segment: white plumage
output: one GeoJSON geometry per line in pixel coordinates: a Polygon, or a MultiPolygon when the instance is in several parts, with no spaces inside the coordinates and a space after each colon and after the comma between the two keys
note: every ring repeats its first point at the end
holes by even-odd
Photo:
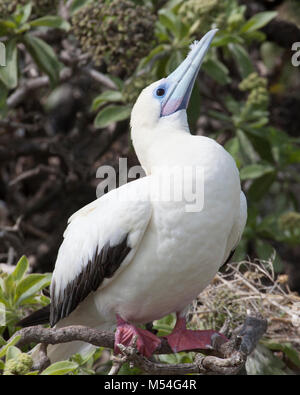
{"type": "MultiPolygon", "coordinates": [[[[54,304],[62,297],[68,285],[85,270],[86,266],[105,245],[116,246],[127,236],[127,244],[130,250],[120,266],[110,278],[105,278],[96,291],[92,291],[69,315],[58,322],[57,327],[76,324],[104,329],[113,328],[116,323],[116,315],[133,324],[147,323],[173,312],[181,312],[211,281],[220,267],[226,260],[241,238],[247,215],[246,199],[241,190],[238,170],[232,157],[216,142],[210,138],[190,135],[184,107],[166,116],[162,116],[164,104],[152,94],[161,86],[168,86],[169,82],[164,79],[149,86],[142,92],[133,109],[131,118],[132,138],[137,155],[147,174],[144,178],[134,181],[108,193],[75,213],[70,219],[58,255],[53,277],[55,287],[51,286],[51,299],[54,304]],[[169,178],[172,178],[174,167],[182,169],[186,167],[203,169],[204,179],[204,205],[202,211],[186,212],[186,199],[165,201],[157,198],[169,186],[164,177],[164,184],[159,182],[162,168],[169,170],[169,178]]],[[[76,343],[50,347],[50,358],[54,360],[65,358],[79,350],[82,344],[76,343]]],[[[175,185],[175,189],[194,187],[198,180],[195,176],[183,180],[185,185],[175,185]]],[[[198,49],[202,42],[193,45],[189,60],[198,49]]]]}

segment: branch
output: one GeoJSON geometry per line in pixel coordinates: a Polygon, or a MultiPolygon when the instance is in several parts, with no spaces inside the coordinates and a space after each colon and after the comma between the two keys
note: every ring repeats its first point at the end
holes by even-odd
{"type": "Polygon", "coordinates": [[[25,171],[15,178],[8,183],[10,187],[20,182],[28,179],[34,177],[43,173],[53,175],[60,176],[60,172],[57,169],[41,164],[36,167],[32,169],[25,171]]]}
{"type": "MultiPolygon", "coordinates": [[[[262,335],[265,333],[267,326],[266,320],[258,317],[248,316],[244,324],[237,334],[234,334],[231,340],[225,343],[219,344],[214,344],[214,350],[196,350],[204,353],[215,354],[205,356],[197,354],[193,363],[173,364],[165,364],[146,358],[138,353],[134,345],[127,347],[122,345],[118,345],[123,355],[113,358],[113,366],[110,372],[111,375],[117,374],[122,364],[127,361],[140,368],[146,373],[151,374],[188,374],[192,373],[209,374],[237,374],[244,366],[248,355],[253,351],[262,335]]],[[[101,331],[82,326],[71,326],[58,329],[38,327],[26,327],[15,333],[13,337],[20,336],[20,339],[17,345],[20,347],[31,343],[56,344],[64,343],[72,341],[83,341],[98,347],[102,347],[114,349],[114,333],[105,331],[101,331]]],[[[162,338],[161,346],[156,350],[155,354],[168,354],[173,353],[166,339],[162,338]]]]}
{"type": "Polygon", "coordinates": [[[83,69],[84,72],[97,82],[101,84],[109,89],[116,90],[118,89],[117,85],[108,77],[104,74],[94,69],[86,67],[86,68],[83,69]]]}
{"type": "MultiPolygon", "coordinates": [[[[114,332],[101,331],[83,326],[77,326],[76,325],[58,329],[52,328],[44,328],[40,326],[35,326],[24,328],[16,332],[13,337],[22,336],[18,343],[19,348],[31,343],[56,344],[65,343],[73,341],[83,341],[98,347],[114,348],[114,332]]],[[[169,354],[173,352],[165,339],[163,339],[160,347],[156,352],[160,354],[169,354]]]]}
{"type": "MultiPolygon", "coordinates": [[[[48,76],[39,77],[26,80],[23,84],[10,95],[7,100],[7,104],[8,108],[14,108],[25,99],[30,91],[36,90],[49,85],[50,84],[50,80],[48,76]]],[[[72,74],[72,70],[69,68],[64,68],[60,73],[60,81],[63,82],[69,79],[72,74]]]]}

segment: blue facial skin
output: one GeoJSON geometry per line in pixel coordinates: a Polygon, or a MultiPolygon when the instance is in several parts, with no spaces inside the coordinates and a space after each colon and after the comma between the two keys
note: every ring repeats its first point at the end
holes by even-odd
{"type": "Polygon", "coordinates": [[[162,83],[157,87],[156,88],[153,93],[154,97],[162,101],[165,97],[167,92],[168,87],[166,83],[165,82],[165,78],[162,83]],[[164,93],[161,92],[164,91],[164,93]]]}
{"type": "Polygon", "coordinates": [[[170,115],[182,109],[187,109],[187,108],[194,84],[204,58],[206,53],[209,48],[217,29],[215,29],[208,32],[198,43],[194,44],[193,48],[187,57],[168,77],[162,80],[160,85],[155,90],[153,93],[155,98],[161,101],[161,112],[160,116],[162,117],[170,115]],[[160,91],[160,89],[164,89],[164,94],[160,91]]]}

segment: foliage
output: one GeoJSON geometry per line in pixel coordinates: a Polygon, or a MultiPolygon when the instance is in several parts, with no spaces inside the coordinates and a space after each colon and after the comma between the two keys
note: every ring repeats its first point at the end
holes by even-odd
{"type": "Polygon", "coordinates": [[[140,59],[144,57],[152,47],[154,39],[154,28],[155,16],[151,14],[147,8],[143,6],[135,6],[131,1],[125,0],[108,2],[103,0],[90,2],[75,12],[72,18],[72,23],[74,35],[79,41],[83,51],[89,53],[92,57],[96,66],[100,66],[104,62],[107,66],[107,70],[114,75],[121,76],[127,76],[133,73],[140,59]]]}
{"type": "Polygon", "coordinates": [[[36,274],[38,273],[27,274],[28,268],[28,261],[24,255],[17,264],[13,272],[10,274],[0,271],[0,334],[3,334],[6,329],[11,336],[15,330],[16,325],[19,320],[29,313],[29,311],[35,308],[47,305],[50,299],[39,292],[49,285],[51,280],[51,274],[36,274]]]}
{"type": "MultiPolygon", "coordinates": [[[[207,287],[190,308],[188,315],[189,319],[188,326],[192,329],[205,329],[212,328],[219,331],[229,315],[232,331],[240,326],[244,321],[249,308],[275,321],[269,324],[268,331],[255,352],[247,359],[247,374],[292,374],[291,365],[296,369],[300,368],[299,354],[293,343],[299,326],[299,317],[296,312],[298,299],[295,295],[283,291],[280,281],[276,280],[271,263],[255,262],[242,262],[238,264],[232,264],[226,273],[218,275],[213,283],[207,287]],[[281,336],[291,341],[280,342],[275,339],[281,336]],[[284,325],[278,326],[275,319],[284,321],[284,325]]],[[[111,366],[109,359],[110,352],[102,348],[93,348],[84,355],[75,354],[68,360],[56,362],[39,372],[33,364],[33,358],[30,354],[16,346],[21,336],[15,336],[6,342],[0,335],[0,374],[7,375],[92,375],[107,374],[111,366]]],[[[22,257],[15,269],[10,275],[1,276],[6,280],[1,284],[9,284],[9,288],[13,307],[9,309],[15,314],[6,314],[7,322],[1,328],[3,335],[8,329],[11,336],[17,331],[16,321],[31,309],[43,306],[50,301],[39,292],[50,282],[49,275],[42,275],[26,274],[28,263],[26,258],[22,257]],[[22,289],[21,298],[18,299],[12,295],[18,295],[17,289],[22,289]],[[38,282],[36,276],[42,276],[38,282]],[[17,302],[22,298],[23,303],[17,302]]],[[[192,352],[180,352],[182,353],[154,356],[159,362],[172,364],[185,363],[192,363],[196,354],[192,352]]],[[[176,322],[175,314],[171,314],[161,319],[153,322],[153,327],[159,336],[165,336],[170,334],[176,322]]],[[[118,374],[141,374],[140,369],[124,364],[118,374]]],[[[2,300],[8,312],[8,297],[6,292],[2,292],[2,300]]]]}
{"type": "MultiPolygon", "coordinates": [[[[2,95],[7,96],[9,90],[17,87],[19,81],[20,53],[19,44],[23,44],[40,69],[48,75],[53,85],[57,84],[59,77],[59,72],[62,66],[57,57],[53,49],[44,41],[33,34],[36,28],[47,27],[69,30],[69,23],[58,16],[48,15],[35,19],[31,19],[33,7],[31,2],[27,3],[23,6],[16,2],[16,6],[10,2],[11,8],[8,16],[4,19],[0,19],[0,37],[6,37],[4,43],[6,47],[6,67],[0,67],[0,88],[2,95]]],[[[5,101],[0,109],[0,113],[6,113],[6,110],[5,101]]],[[[5,1],[1,6],[6,7],[5,1]]]]}
{"type": "MultiPolygon", "coordinates": [[[[56,14],[59,2],[58,0],[32,0],[31,4],[34,10],[30,18],[31,19],[38,17],[42,17],[46,14],[56,14]]],[[[27,5],[28,2],[25,0],[0,0],[0,15],[6,17],[10,16],[16,12],[17,8],[27,5]]]]}

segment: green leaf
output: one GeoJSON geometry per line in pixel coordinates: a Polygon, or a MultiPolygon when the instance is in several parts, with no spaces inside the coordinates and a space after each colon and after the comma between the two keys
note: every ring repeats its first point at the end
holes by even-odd
{"type": "Polygon", "coordinates": [[[15,22],[11,20],[6,20],[0,19],[0,36],[3,36],[7,34],[11,34],[12,32],[17,26],[15,22]]]}
{"type": "Polygon", "coordinates": [[[58,84],[59,79],[59,73],[62,67],[61,63],[58,60],[56,55],[54,51],[47,43],[40,39],[29,34],[24,35],[24,43],[27,49],[36,63],[40,69],[46,73],[49,77],[52,85],[58,84]]]}
{"type": "MultiPolygon", "coordinates": [[[[4,85],[2,81],[0,79],[0,119],[5,117],[7,112],[7,104],[6,102],[8,94],[8,88],[4,85]]],[[[1,65],[0,67],[1,69],[1,65]]]]}
{"type": "Polygon", "coordinates": [[[247,136],[242,130],[238,129],[236,133],[239,141],[241,155],[245,163],[249,163],[256,162],[258,158],[258,156],[251,142],[247,136]]]}
{"type": "Polygon", "coordinates": [[[42,289],[49,285],[51,281],[51,274],[30,274],[21,281],[16,288],[15,301],[18,305],[25,301],[26,299],[31,297],[34,295],[42,289]]]}
{"type": "Polygon", "coordinates": [[[300,161],[300,149],[296,149],[294,146],[294,148],[290,154],[289,153],[288,159],[289,163],[293,164],[294,163],[299,163],[300,161]]]}
{"type": "Polygon", "coordinates": [[[249,200],[258,201],[266,194],[275,180],[277,175],[273,172],[264,175],[261,177],[254,180],[249,189],[247,193],[247,198],[248,196],[249,200]]]}
{"type": "MultiPolygon", "coordinates": [[[[71,360],[76,363],[81,367],[89,362],[89,361],[94,355],[96,351],[96,349],[93,349],[85,355],[83,357],[81,354],[77,353],[73,355],[72,354],[71,360]]],[[[94,359],[93,360],[94,362],[94,359]]]]}
{"type": "Polygon", "coordinates": [[[13,18],[17,24],[19,26],[20,26],[26,23],[28,20],[31,14],[32,10],[32,5],[29,1],[29,3],[25,5],[22,7],[17,8],[17,10],[13,16],[13,18]]]}
{"type": "Polygon", "coordinates": [[[212,78],[218,82],[219,84],[224,85],[228,83],[230,83],[231,80],[229,76],[229,71],[225,65],[217,59],[209,58],[208,58],[206,62],[202,65],[203,70],[212,78]]]}
{"type": "Polygon", "coordinates": [[[30,26],[33,27],[43,26],[60,29],[67,31],[69,31],[71,27],[71,26],[66,20],[59,16],[49,15],[34,20],[30,22],[30,26]]]}
{"type": "Polygon", "coordinates": [[[250,58],[248,54],[244,48],[239,44],[234,44],[232,43],[228,45],[228,47],[232,54],[237,64],[240,73],[242,78],[245,78],[254,71],[254,68],[250,58]]]}
{"type": "Polygon", "coordinates": [[[241,37],[234,35],[222,32],[221,32],[217,35],[216,35],[213,41],[212,46],[215,47],[225,46],[229,44],[230,43],[236,43],[243,44],[244,40],[241,37]]]}
{"type": "Polygon", "coordinates": [[[91,2],[91,0],[73,0],[71,4],[70,9],[71,14],[75,13],[78,10],[82,7],[91,2]]]}
{"type": "Polygon", "coordinates": [[[161,24],[165,27],[179,39],[181,38],[181,22],[178,18],[177,19],[175,15],[172,11],[162,8],[159,12],[159,20],[161,24]]]}
{"type": "Polygon", "coordinates": [[[255,179],[260,177],[268,173],[274,172],[275,170],[271,165],[265,164],[252,164],[247,166],[246,166],[241,169],[240,174],[241,180],[251,179],[255,179]]]}
{"type": "Polygon", "coordinates": [[[224,122],[231,123],[232,121],[230,116],[223,112],[213,110],[209,110],[208,113],[209,116],[216,119],[221,121],[224,122]]]}
{"type": "Polygon", "coordinates": [[[15,292],[15,285],[16,285],[12,277],[10,275],[5,278],[4,279],[4,287],[5,295],[7,299],[9,302],[13,299],[15,292]]]}
{"type": "Polygon", "coordinates": [[[78,364],[73,362],[67,361],[62,361],[54,363],[44,370],[41,374],[42,375],[65,375],[65,374],[73,372],[74,370],[78,368],[78,364]]]}
{"type": "Polygon", "coordinates": [[[268,24],[270,21],[276,17],[278,13],[275,11],[268,11],[264,12],[261,12],[256,14],[246,22],[243,26],[241,30],[241,32],[245,33],[246,32],[252,32],[261,28],[268,24]]]}
{"type": "Polygon", "coordinates": [[[232,138],[226,142],[225,147],[226,150],[232,155],[235,160],[238,167],[240,166],[240,148],[239,141],[237,137],[234,137],[232,138]]]}
{"type": "Polygon", "coordinates": [[[130,106],[114,105],[110,105],[99,111],[95,119],[94,124],[96,128],[104,128],[110,124],[114,122],[116,122],[127,119],[130,115],[132,107],[130,106]]]}
{"type": "Polygon", "coordinates": [[[9,40],[5,43],[6,49],[6,66],[1,66],[0,69],[0,80],[8,87],[6,88],[12,89],[16,88],[16,87],[18,83],[18,66],[17,57],[18,53],[17,48],[17,41],[15,38],[9,40]]]}
{"type": "Polygon", "coordinates": [[[300,368],[300,357],[298,351],[289,343],[278,343],[270,341],[265,341],[264,344],[266,347],[272,350],[280,351],[284,352],[293,364],[299,368],[300,368]]]}
{"type": "Polygon", "coordinates": [[[106,78],[108,78],[116,85],[118,90],[121,91],[123,89],[124,85],[124,81],[120,78],[116,76],[110,75],[106,75],[106,78]]]}
{"type": "Polygon", "coordinates": [[[14,346],[9,346],[6,353],[6,362],[11,359],[15,359],[16,358],[21,354],[21,350],[18,348],[14,346]]]}
{"type": "Polygon", "coordinates": [[[22,279],[28,268],[28,262],[26,256],[22,256],[18,262],[15,269],[11,275],[13,277],[14,281],[19,281],[22,279]]]}
{"type": "Polygon", "coordinates": [[[246,364],[247,375],[284,375],[286,374],[284,370],[285,364],[278,358],[267,348],[263,344],[258,344],[255,349],[247,359],[246,364]]]}
{"type": "Polygon", "coordinates": [[[123,97],[121,92],[119,91],[112,90],[108,90],[103,92],[94,99],[92,104],[91,109],[93,111],[97,110],[103,103],[108,102],[118,102],[123,101],[123,97]]]}
{"type": "Polygon", "coordinates": [[[187,113],[190,127],[193,135],[193,132],[196,127],[197,122],[199,118],[201,106],[201,96],[200,92],[199,87],[196,83],[192,91],[190,100],[189,105],[187,109],[187,113]]]}
{"type": "Polygon", "coordinates": [[[176,319],[174,314],[170,314],[166,316],[159,320],[154,321],[153,324],[154,328],[158,330],[159,331],[158,334],[161,335],[166,335],[170,333],[174,327],[176,322],[176,319]]]}
{"type": "Polygon", "coordinates": [[[2,281],[2,284],[0,281],[0,326],[3,325],[3,319],[5,323],[6,317],[5,319],[6,312],[6,308],[10,308],[10,304],[6,297],[7,295],[4,296],[4,293],[2,289],[4,289],[4,281],[2,281]]]}
{"type": "Polygon", "coordinates": [[[165,8],[170,9],[175,11],[177,9],[182,5],[182,0],[169,0],[169,2],[168,0],[164,6],[165,8]]]}
{"type": "Polygon", "coordinates": [[[166,66],[166,70],[167,74],[169,74],[177,68],[179,64],[183,61],[183,57],[180,51],[176,50],[174,50],[171,54],[167,62],[166,66]]]}
{"type": "Polygon", "coordinates": [[[269,141],[268,136],[264,128],[257,129],[247,126],[249,125],[244,124],[243,129],[247,135],[247,136],[251,142],[255,150],[263,160],[273,163],[274,159],[272,153],[272,147],[269,141]]]}
{"type": "Polygon", "coordinates": [[[6,353],[9,347],[12,346],[16,345],[19,341],[21,338],[21,337],[19,334],[18,336],[14,336],[7,344],[0,349],[0,358],[1,358],[6,355],[6,353]]]}

